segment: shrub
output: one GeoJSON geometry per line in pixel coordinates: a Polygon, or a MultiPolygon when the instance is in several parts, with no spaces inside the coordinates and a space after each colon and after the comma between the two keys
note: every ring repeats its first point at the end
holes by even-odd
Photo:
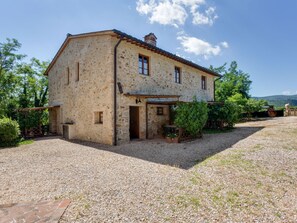
{"type": "Polygon", "coordinates": [[[179,103],[177,106],[175,119],[174,123],[179,127],[182,128],[188,133],[192,136],[195,137],[200,133],[201,133],[203,128],[206,123],[208,116],[207,111],[208,111],[206,102],[198,102],[195,97],[193,101],[194,102],[184,103],[179,103]]]}
{"type": "Polygon", "coordinates": [[[238,106],[234,103],[227,101],[226,101],[222,107],[221,111],[222,113],[222,117],[225,122],[227,125],[227,126],[231,128],[234,127],[235,123],[238,122],[239,118],[239,110],[238,106]]]}
{"type": "Polygon", "coordinates": [[[232,102],[236,104],[239,110],[238,112],[244,114],[246,113],[248,117],[252,117],[252,113],[262,110],[263,106],[268,105],[267,101],[263,100],[258,100],[251,98],[246,98],[241,95],[241,94],[238,93],[232,96],[227,99],[227,102],[232,102]]]}
{"type": "Polygon", "coordinates": [[[4,118],[0,119],[0,146],[9,146],[17,144],[20,132],[19,127],[19,123],[18,125],[17,121],[12,120],[9,118],[4,118]]]}

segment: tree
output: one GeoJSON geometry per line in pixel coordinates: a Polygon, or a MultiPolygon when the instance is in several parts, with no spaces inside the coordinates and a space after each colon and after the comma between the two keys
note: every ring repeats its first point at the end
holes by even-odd
{"type": "Polygon", "coordinates": [[[17,94],[16,89],[19,83],[19,79],[17,75],[15,75],[15,71],[18,65],[25,56],[25,55],[15,53],[20,49],[21,45],[16,39],[11,39],[7,38],[5,43],[0,43],[0,116],[4,116],[6,114],[8,105],[12,105],[17,94]]]}
{"type": "Polygon", "coordinates": [[[236,61],[232,61],[229,68],[227,69],[226,67],[227,63],[217,68],[212,67],[214,66],[210,66],[210,69],[223,75],[222,78],[216,81],[216,89],[215,93],[217,101],[225,101],[230,97],[234,96],[236,94],[241,94],[244,98],[248,98],[250,97],[249,92],[252,81],[249,79],[250,77],[248,74],[239,69],[236,61]]]}
{"type": "Polygon", "coordinates": [[[214,71],[223,75],[221,79],[217,80],[216,83],[215,95],[217,100],[223,102],[228,102],[235,103],[238,108],[240,113],[247,113],[250,117],[253,112],[260,111],[264,105],[268,103],[264,100],[260,100],[260,101],[250,98],[249,92],[251,85],[252,81],[250,80],[250,76],[246,73],[239,69],[236,61],[232,61],[229,68],[227,69],[225,64],[217,68],[210,66],[210,69],[214,71]]]}
{"type": "Polygon", "coordinates": [[[21,94],[20,96],[24,99],[25,104],[20,103],[20,107],[43,107],[47,102],[48,79],[43,75],[49,63],[47,62],[42,62],[36,58],[32,58],[30,63],[23,63],[18,66],[17,73],[20,77],[20,82],[21,94]]]}
{"type": "MultiPolygon", "coordinates": [[[[17,73],[20,78],[20,88],[18,104],[19,108],[38,107],[44,107],[48,100],[47,96],[48,88],[48,82],[47,78],[43,75],[48,65],[48,62],[42,62],[35,58],[32,58],[30,63],[23,63],[18,66],[17,73]]],[[[39,111],[31,111],[24,113],[19,113],[19,123],[22,130],[28,129],[33,127],[37,127],[41,130],[41,125],[47,124],[48,120],[48,114],[44,109],[39,111]]]]}
{"type": "Polygon", "coordinates": [[[0,43],[0,117],[8,117],[18,121],[22,130],[26,128],[37,127],[41,128],[41,124],[46,124],[48,117],[47,111],[32,111],[25,113],[17,113],[18,109],[22,108],[37,107],[44,107],[47,103],[48,81],[46,77],[43,75],[49,63],[47,62],[42,62],[35,58],[32,58],[28,63],[21,61],[25,56],[16,52],[20,49],[21,45],[16,39],[7,39],[6,42],[0,43]]]}

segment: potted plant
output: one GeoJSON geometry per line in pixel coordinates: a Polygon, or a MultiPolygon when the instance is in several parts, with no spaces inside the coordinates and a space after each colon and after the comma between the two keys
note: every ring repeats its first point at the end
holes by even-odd
{"type": "Polygon", "coordinates": [[[179,143],[179,137],[177,133],[168,133],[166,137],[166,141],[169,143],[179,143]]]}

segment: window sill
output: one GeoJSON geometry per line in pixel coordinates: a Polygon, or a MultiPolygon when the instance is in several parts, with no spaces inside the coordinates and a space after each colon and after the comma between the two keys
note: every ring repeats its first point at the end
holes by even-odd
{"type": "Polygon", "coordinates": [[[139,75],[144,76],[151,76],[149,74],[145,74],[139,73],[139,75]]]}

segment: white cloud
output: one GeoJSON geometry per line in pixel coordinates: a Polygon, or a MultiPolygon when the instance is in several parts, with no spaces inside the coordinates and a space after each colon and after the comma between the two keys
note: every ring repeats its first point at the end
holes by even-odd
{"type": "Polygon", "coordinates": [[[220,43],[222,47],[227,48],[229,48],[229,44],[225,41],[224,41],[220,43]]]}
{"type": "Polygon", "coordinates": [[[178,4],[182,4],[186,6],[191,6],[196,5],[205,4],[205,0],[173,0],[173,2],[178,4]]]}
{"type": "MultiPolygon", "coordinates": [[[[207,59],[211,56],[216,56],[220,54],[221,53],[221,49],[220,45],[213,45],[208,42],[205,41],[197,38],[195,37],[191,37],[184,35],[180,36],[177,37],[177,38],[180,42],[185,52],[192,53],[198,56],[203,56],[205,60],[206,59],[207,59]]],[[[225,42],[225,46],[227,44],[228,46],[228,43],[225,42]]]]}
{"type": "Polygon", "coordinates": [[[284,95],[291,95],[291,92],[288,90],[286,90],[281,93],[284,95]]]}
{"type": "Polygon", "coordinates": [[[218,17],[216,13],[215,12],[215,8],[211,7],[210,7],[203,13],[202,13],[198,11],[199,7],[197,6],[193,6],[191,9],[191,10],[193,17],[193,21],[192,19],[193,24],[198,25],[210,25],[210,26],[214,24],[214,22],[218,17]]]}
{"type": "Polygon", "coordinates": [[[186,11],[184,8],[177,4],[173,4],[168,1],[161,3],[156,7],[154,9],[152,14],[150,18],[150,22],[153,23],[155,22],[164,25],[172,25],[176,27],[177,27],[184,24],[187,17],[188,16],[186,11]]]}
{"type": "Polygon", "coordinates": [[[143,0],[139,0],[138,2],[137,0],[136,6],[137,4],[136,9],[140,14],[148,15],[147,14],[151,13],[153,9],[156,5],[155,6],[154,0],[150,0],[149,3],[145,3],[145,1],[143,0]]]}
{"type": "Polygon", "coordinates": [[[172,25],[176,27],[183,25],[190,14],[192,17],[192,23],[195,25],[213,25],[214,22],[218,17],[215,12],[215,7],[210,7],[203,11],[198,6],[206,4],[205,0],[137,0],[136,5],[137,5],[136,9],[139,13],[143,15],[147,15],[151,23],[158,23],[164,25],[172,25]]]}

